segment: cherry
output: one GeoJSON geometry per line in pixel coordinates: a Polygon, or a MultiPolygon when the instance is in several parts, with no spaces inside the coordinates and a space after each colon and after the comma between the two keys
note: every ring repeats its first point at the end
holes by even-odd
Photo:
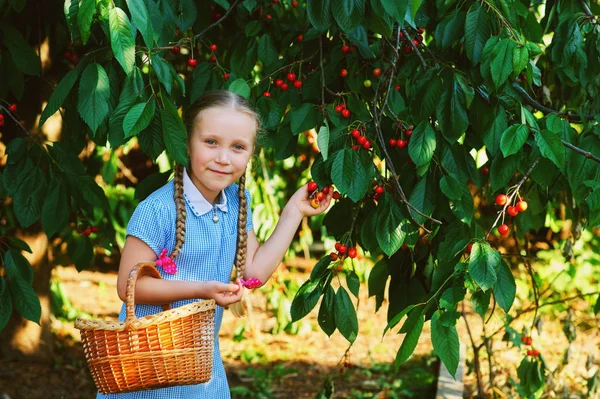
{"type": "Polygon", "coordinates": [[[271,97],[271,93],[269,91],[265,91],[263,94],[264,97],[271,97]]]}
{"type": "Polygon", "coordinates": [[[413,130],[409,128],[409,129],[406,130],[405,133],[407,137],[411,137],[411,136],[413,132],[413,130]]]}
{"type": "Polygon", "coordinates": [[[532,355],[535,356],[539,356],[540,352],[539,351],[534,349],[532,352],[532,355]]]}
{"type": "Polygon", "coordinates": [[[528,345],[532,345],[532,337],[528,336],[527,338],[526,336],[526,344],[528,345]]]}
{"type": "Polygon", "coordinates": [[[367,140],[368,141],[364,141],[366,142],[362,145],[364,149],[368,149],[371,148],[371,143],[367,140]]]}
{"type": "Polygon", "coordinates": [[[287,83],[283,83],[281,86],[281,90],[283,91],[287,91],[289,87],[287,83]]]}
{"type": "Polygon", "coordinates": [[[500,206],[504,206],[507,202],[508,201],[508,197],[504,194],[499,194],[496,198],[495,200],[496,204],[500,206]]]}
{"type": "Polygon", "coordinates": [[[338,255],[336,253],[332,252],[331,251],[330,255],[332,259],[332,261],[336,261],[338,259],[338,255]]]}
{"type": "Polygon", "coordinates": [[[180,46],[175,46],[171,48],[171,52],[174,54],[180,54],[181,49],[180,46]]]}
{"type": "Polygon", "coordinates": [[[385,190],[383,186],[378,186],[375,188],[375,192],[378,194],[382,194],[385,190]]]}
{"type": "Polygon", "coordinates": [[[485,167],[481,168],[481,173],[484,175],[488,175],[489,173],[489,169],[488,167],[485,167]]]}
{"type": "Polygon", "coordinates": [[[340,252],[339,251],[341,246],[341,243],[337,242],[336,241],[335,247],[336,251],[340,252]]]}
{"type": "Polygon", "coordinates": [[[230,75],[229,73],[225,73],[223,76],[224,80],[229,80],[230,75]]]}
{"type": "Polygon", "coordinates": [[[323,192],[319,192],[317,195],[318,200],[321,201],[325,199],[325,194],[323,192]]]}
{"type": "Polygon", "coordinates": [[[371,80],[367,79],[363,81],[363,83],[364,87],[368,88],[372,86],[372,84],[371,80]]]}
{"type": "Polygon", "coordinates": [[[312,200],[311,198],[310,205],[315,209],[317,209],[319,206],[319,199],[317,198],[313,198],[312,200]]]}
{"type": "Polygon", "coordinates": [[[355,247],[353,247],[348,249],[348,256],[352,259],[354,259],[357,255],[357,251],[355,247]]]}
{"type": "Polygon", "coordinates": [[[303,35],[301,34],[297,36],[297,42],[302,42],[303,40],[303,35]]]}
{"type": "Polygon", "coordinates": [[[399,91],[401,87],[399,86],[401,85],[395,85],[395,90],[399,91]]]}
{"type": "Polygon", "coordinates": [[[340,245],[339,249],[339,253],[344,254],[346,252],[347,248],[345,245],[340,245]]]}
{"type": "Polygon", "coordinates": [[[527,356],[533,356],[534,351],[532,350],[527,350],[527,356]]]}
{"type": "Polygon", "coordinates": [[[288,81],[293,82],[297,79],[297,77],[295,73],[291,72],[287,74],[287,77],[286,75],[288,81]]]}
{"type": "Polygon", "coordinates": [[[352,148],[354,151],[358,151],[358,146],[357,145],[353,145],[352,148]]]}
{"type": "Polygon", "coordinates": [[[298,6],[298,2],[294,0],[294,1],[291,2],[291,6],[294,8],[296,8],[298,6]]]}
{"type": "Polygon", "coordinates": [[[346,104],[345,103],[341,103],[339,104],[342,110],[345,109],[346,109],[346,104]]]}
{"type": "Polygon", "coordinates": [[[17,105],[16,103],[12,103],[8,108],[8,109],[10,112],[15,113],[17,110],[17,105]]]}
{"type": "Polygon", "coordinates": [[[334,108],[337,113],[341,113],[343,109],[344,108],[340,105],[335,106],[334,108]]]}
{"type": "Polygon", "coordinates": [[[334,200],[339,200],[340,198],[340,193],[336,191],[335,190],[332,196],[334,200]]]}
{"type": "Polygon", "coordinates": [[[265,17],[265,19],[269,20],[273,19],[272,18],[271,14],[267,14],[265,17]]]}
{"type": "Polygon", "coordinates": [[[348,75],[348,71],[346,69],[342,69],[340,72],[340,76],[342,77],[346,77],[348,75]]]}
{"type": "Polygon", "coordinates": [[[213,52],[215,52],[217,49],[217,45],[215,44],[213,44],[209,46],[210,50],[213,52]]]}
{"type": "Polygon", "coordinates": [[[392,139],[389,140],[389,143],[391,147],[395,147],[397,144],[397,140],[392,138],[392,139]]]}
{"type": "Polygon", "coordinates": [[[96,233],[97,233],[99,229],[98,228],[97,226],[91,226],[91,232],[96,233]]]}
{"type": "Polygon", "coordinates": [[[216,63],[216,59],[217,60],[215,56],[211,56],[208,61],[211,63],[216,63]]]}
{"type": "Polygon", "coordinates": [[[380,68],[376,68],[373,70],[373,74],[375,77],[379,77],[381,74],[381,70],[380,68]]]}
{"type": "Polygon", "coordinates": [[[420,41],[416,39],[413,39],[412,41],[415,46],[418,47],[420,45],[420,41]]]}
{"type": "Polygon", "coordinates": [[[196,67],[197,63],[197,60],[192,58],[189,58],[187,61],[187,65],[191,67],[196,67]]]}
{"type": "Polygon", "coordinates": [[[357,138],[361,136],[361,132],[359,130],[355,129],[351,131],[351,133],[354,138],[357,138]]]}
{"type": "Polygon", "coordinates": [[[293,84],[295,88],[301,88],[303,84],[302,81],[298,80],[295,80],[293,84]]]}
{"type": "Polygon", "coordinates": [[[412,48],[410,45],[407,45],[403,47],[403,53],[406,54],[407,54],[411,53],[413,49],[412,48]]]}
{"type": "Polygon", "coordinates": [[[401,139],[397,141],[397,147],[400,148],[405,148],[407,146],[408,142],[405,140],[401,139]]]}
{"type": "Polygon", "coordinates": [[[328,194],[330,191],[330,186],[326,186],[321,190],[324,194],[328,194]]]}
{"type": "Polygon", "coordinates": [[[91,228],[89,228],[89,227],[85,229],[82,234],[86,236],[89,236],[90,235],[92,231],[91,228]]]}
{"type": "Polygon", "coordinates": [[[279,79],[278,78],[275,82],[275,84],[277,87],[281,87],[284,82],[283,80],[279,79]]]}
{"type": "Polygon", "coordinates": [[[367,138],[365,136],[361,136],[357,138],[357,143],[362,146],[363,145],[367,142],[367,138]]]}
{"type": "Polygon", "coordinates": [[[424,29],[420,27],[419,26],[418,31],[421,35],[424,31],[424,29]]]}
{"type": "Polygon", "coordinates": [[[528,206],[527,202],[523,200],[520,200],[517,204],[516,206],[520,212],[523,212],[527,210],[528,206]]]}
{"type": "Polygon", "coordinates": [[[498,232],[502,235],[508,235],[509,231],[509,228],[507,224],[503,224],[498,227],[498,232]]]}
{"type": "Polygon", "coordinates": [[[351,112],[349,110],[345,109],[343,111],[342,109],[342,113],[341,111],[343,117],[347,119],[350,118],[351,114],[351,112]]]}
{"type": "Polygon", "coordinates": [[[471,254],[472,249],[473,245],[472,243],[469,243],[466,248],[466,252],[469,254],[471,254]]]}
{"type": "Polygon", "coordinates": [[[318,186],[316,182],[312,181],[310,181],[307,187],[309,192],[311,192],[311,193],[318,189],[318,186]]]}
{"type": "Polygon", "coordinates": [[[507,210],[510,215],[514,217],[515,215],[516,217],[519,212],[519,209],[515,206],[509,206],[507,210]]]}
{"type": "Polygon", "coordinates": [[[72,55],[72,53],[71,52],[67,50],[67,51],[64,52],[63,55],[65,59],[70,59],[72,55]]]}
{"type": "Polygon", "coordinates": [[[341,51],[346,54],[350,52],[351,51],[349,46],[345,45],[344,44],[341,48],[341,51]]]}

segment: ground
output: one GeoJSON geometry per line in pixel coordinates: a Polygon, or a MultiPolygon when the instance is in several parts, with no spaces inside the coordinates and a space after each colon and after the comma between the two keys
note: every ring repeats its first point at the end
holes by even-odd
{"type": "MultiPolygon", "coordinates": [[[[439,362],[432,354],[428,322],[411,360],[402,366],[398,374],[394,374],[393,361],[403,336],[389,332],[382,340],[381,333],[386,323],[385,306],[374,314],[374,299],[367,299],[367,288],[363,285],[361,289],[359,312],[360,334],[345,360],[344,355],[348,347],[347,341],[337,332],[329,338],[319,329],[316,319],[316,310],[311,313],[297,335],[267,333],[276,321],[265,309],[267,299],[259,292],[252,293],[252,314],[250,318],[236,320],[230,312],[226,312],[220,334],[221,350],[234,398],[314,398],[326,381],[331,380],[335,389],[335,398],[434,398],[439,362]],[[243,326],[246,339],[236,340],[243,326]],[[352,366],[341,369],[344,361],[352,366]]],[[[85,364],[78,333],[72,323],[53,319],[56,342],[55,356],[52,366],[23,362],[13,362],[0,367],[0,399],[4,392],[11,399],[63,398],[67,399],[92,398],[96,391],[85,364]]],[[[79,273],[72,267],[55,267],[54,277],[60,280],[74,307],[90,314],[94,318],[115,320],[121,305],[115,290],[116,274],[85,271],[79,273]]],[[[586,373],[584,365],[588,353],[597,353],[600,340],[599,333],[593,326],[575,341],[572,360],[559,376],[574,398],[583,398],[583,386],[586,373]]],[[[508,348],[498,333],[494,342],[496,352],[496,382],[505,385],[523,356],[523,351],[508,348]]],[[[566,343],[559,323],[546,322],[543,346],[544,355],[553,369],[560,361],[566,343]]],[[[468,322],[477,341],[483,324],[479,315],[469,312],[468,322]]],[[[471,397],[476,383],[473,372],[465,377],[465,397],[471,397]]],[[[470,341],[464,323],[459,321],[458,328],[462,343],[470,341]]],[[[491,332],[502,323],[500,316],[494,316],[485,328],[491,332]]],[[[295,272],[294,277],[303,282],[309,275],[295,272]]],[[[468,358],[473,357],[467,344],[468,358]]],[[[508,393],[508,387],[501,389],[508,393]]],[[[487,367],[487,358],[483,362],[487,367]]]]}

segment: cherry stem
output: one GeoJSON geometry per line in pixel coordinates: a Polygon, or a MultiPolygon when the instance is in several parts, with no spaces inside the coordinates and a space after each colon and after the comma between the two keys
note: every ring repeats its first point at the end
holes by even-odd
{"type": "Polygon", "coordinates": [[[30,133],[15,117],[6,107],[0,104],[0,108],[4,109],[5,111],[15,122],[27,135],[30,135],[30,133]]]}

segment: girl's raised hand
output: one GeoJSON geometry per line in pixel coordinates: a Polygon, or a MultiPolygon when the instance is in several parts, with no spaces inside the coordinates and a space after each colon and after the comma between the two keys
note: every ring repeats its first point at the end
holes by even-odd
{"type": "Polygon", "coordinates": [[[329,206],[333,195],[333,191],[330,187],[321,199],[317,199],[317,195],[320,191],[317,189],[315,190],[313,186],[315,182],[311,182],[299,188],[290,199],[290,203],[295,205],[300,213],[304,216],[315,216],[325,211],[329,206]],[[309,194],[314,193],[312,197],[309,194]]]}
{"type": "Polygon", "coordinates": [[[217,304],[224,307],[232,304],[241,300],[243,291],[243,287],[239,280],[234,283],[227,283],[227,284],[216,281],[211,281],[205,282],[206,286],[207,293],[206,297],[214,299],[217,304]]]}

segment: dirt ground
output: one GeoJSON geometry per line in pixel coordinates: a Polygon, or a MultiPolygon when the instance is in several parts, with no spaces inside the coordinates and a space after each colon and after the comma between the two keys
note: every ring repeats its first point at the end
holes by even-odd
{"type": "MultiPolygon", "coordinates": [[[[425,324],[423,334],[411,360],[402,366],[398,374],[393,373],[393,361],[404,336],[389,333],[381,340],[382,329],[386,324],[386,304],[376,314],[374,300],[367,298],[367,286],[361,286],[359,313],[360,335],[344,359],[349,343],[336,331],[330,339],[320,329],[316,320],[317,310],[313,310],[298,335],[266,333],[275,320],[265,309],[266,300],[260,292],[252,293],[252,318],[235,319],[230,312],[226,312],[220,334],[221,350],[234,398],[313,398],[327,380],[331,380],[335,388],[335,398],[434,398],[439,363],[433,354],[429,336],[429,323],[425,324]],[[235,343],[234,337],[244,322],[246,339],[235,343]],[[341,370],[344,360],[352,365],[341,370]]],[[[95,397],[95,388],[85,364],[78,333],[71,323],[65,323],[55,319],[52,324],[56,339],[54,360],[52,365],[23,362],[6,364],[0,367],[0,399],[35,399],[39,398],[74,399],[95,397]]],[[[116,320],[121,304],[115,292],[116,273],[84,272],[79,273],[72,267],[55,267],[54,276],[60,280],[74,307],[90,314],[95,318],[116,320]]],[[[556,377],[557,388],[569,393],[565,398],[584,398],[585,378],[592,372],[585,367],[588,353],[595,354],[597,360],[600,337],[597,322],[586,320],[581,326],[585,329],[574,344],[571,361],[556,377]]],[[[523,351],[508,349],[499,333],[494,342],[496,352],[495,379],[504,397],[511,397],[509,378],[516,378],[516,368],[523,357],[523,351]]],[[[546,322],[543,337],[533,336],[543,346],[539,346],[552,369],[561,362],[566,342],[559,323],[546,322]]],[[[478,315],[471,313],[468,319],[475,341],[481,334],[482,322],[478,315]]],[[[476,379],[474,373],[465,376],[465,398],[471,397],[476,388],[476,379]]],[[[489,333],[502,324],[501,316],[494,316],[485,327],[489,333]]],[[[463,320],[458,325],[461,342],[469,343],[469,337],[463,320]]],[[[296,274],[297,278],[304,282],[308,275],[296,274]]],[[[483,357],[484,371],[487,375],[487,359],[483,357]]],[[[467,344],[468,359],[472,359],[472,352],[467,344]]]]}

